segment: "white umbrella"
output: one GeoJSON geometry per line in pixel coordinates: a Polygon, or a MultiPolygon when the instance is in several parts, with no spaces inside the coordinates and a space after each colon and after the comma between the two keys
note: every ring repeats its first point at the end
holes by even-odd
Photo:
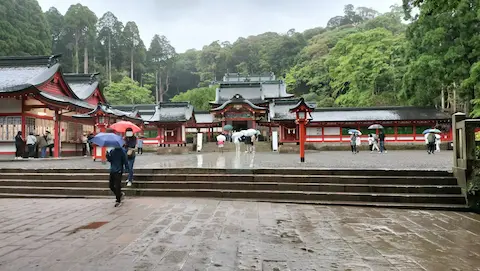
{"type": "Polygon", "coordinates": [[[258,133],[258,131],[254,129],[250,129],[241,131],[245,136],[250,136],[257,135],[258,133]]]}
{"type": "Polygon", "coordinates": [[[241,132],[236,132],[232,134],[232,138],[239,138],[243,136],[245,134],[241,132]]]}
{"type": "Polygon", "coordinates": [[[221,134],[216,137],[217,141],[218,142],[222,141],[225,142],[226,138],[224,135],[221,134]]]}
{"type": "Polygon", "coordinates": [[[370,129],[384,129],[384,127],[382,125],[378,124],[375,124],[371,125],[367,128],[370,129]]]}

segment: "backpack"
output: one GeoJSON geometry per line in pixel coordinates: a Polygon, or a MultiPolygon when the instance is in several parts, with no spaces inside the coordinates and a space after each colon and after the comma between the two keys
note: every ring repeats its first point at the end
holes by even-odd
{"type": "Polygon", "coordinates": [[[427,141],[430,143],[434,143],[436,138],[435,139],[435,135],[433,133],[429,133],[427,137],[427,141]]]}

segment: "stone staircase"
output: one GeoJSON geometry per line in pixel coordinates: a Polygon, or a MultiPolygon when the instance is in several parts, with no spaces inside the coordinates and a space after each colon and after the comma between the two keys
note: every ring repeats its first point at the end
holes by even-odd
{"type": "MultiPolygon", "coordinates": [[[[461,210],[467,210],[465,198],[451,173],[443,171],[365,170],[266,169],[216,169],[179,168],[175,169],[142,169],[136,170],[134,187],[124,189],[127,196],[176,197],[201,197],[235,199],[244,199],[261,201],[348,205],[461,210]]],[[[113,197],[108,187],[108,172],[99,169],[27,170],[0,169],[0,197],[53,197],[57,198],[82,197],[113,197]]]]}

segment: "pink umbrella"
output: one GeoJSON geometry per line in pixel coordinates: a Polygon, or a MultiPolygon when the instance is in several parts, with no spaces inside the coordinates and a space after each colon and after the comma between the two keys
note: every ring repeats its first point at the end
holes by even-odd
{"type": "Polygon", "coordinates": [[[143,130],[133,123],[129,121],[119,121],[121,122],[114,123],[114,124],[109,127],[113,129],[117,132],[124,133],[126,133],[125,132],[127,128],[131,128],[133,131],[133,133],[137,133],[143,130]]]}

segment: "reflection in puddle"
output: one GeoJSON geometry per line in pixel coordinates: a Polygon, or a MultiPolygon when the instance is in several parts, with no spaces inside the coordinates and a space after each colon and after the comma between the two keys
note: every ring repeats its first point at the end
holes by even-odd
{"type": "Polygon", "coordinates": [[[225,158],[223,154],[221,154],[217,157],[216,166],[218,168],[225,168],[225,158]]]}
{"type": "Polygon", "coordinates": [[[255,167],[254,166],[255,154],[255,152],[251,154],[250,167],[251,168],[255,167]]]}
{"type": "Polygon", "coordinates": [[[241,157],[240,152],[237,152],[233,159],[233,168],[236,169],[240,169],[242,167],[241,164],[241,157]]]}
{"type": "Polygon", "coordinates": [[[203,156],[202,154],[198,154],[196,155],[197,161],[197,166],[198,168],[202,168],[203,166],[203,156]]]}

